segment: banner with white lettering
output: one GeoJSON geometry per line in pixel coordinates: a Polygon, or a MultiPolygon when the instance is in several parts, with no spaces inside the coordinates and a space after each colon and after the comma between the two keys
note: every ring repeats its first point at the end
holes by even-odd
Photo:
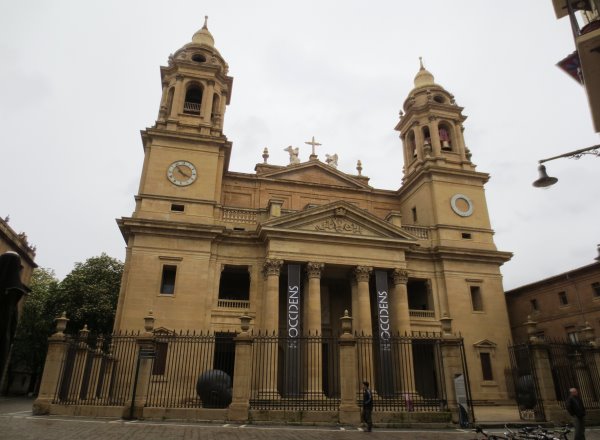
{"type": "Polygon", "coordinates": [[[375,276],[377,296],[376,300],[377,304],[378,328],[379,374],[379,378],[377,390],[382,395],[392,395],[394,390],[393,381],[392,346],[391,342],[390,313],[388,298],[388,272],[376,269],[375,276]]]}
{"type": "Polygon", "coordinates": [[[285,373],[285,381],[286,395],[291,396],[299,395],[301,391],[300,384],[300,379],[301,375],[299,338],[301,335],[301,318],[300,265],[294,264],[288,264],[288,271],[287,301],[286,314],[286,320],[287,324],[286,329],[287,335],[285,373]]]}

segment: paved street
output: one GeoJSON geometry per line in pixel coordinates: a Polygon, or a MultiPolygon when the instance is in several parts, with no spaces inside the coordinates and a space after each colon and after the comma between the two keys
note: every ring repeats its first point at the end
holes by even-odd
{"type": "MultiPolygon", "coordinates": [[[[473,431],[456,429],[439,430],[403,429],[376,429],[371,433],[365,433],[355,427],[302,427],[193,423],[125,421],[118,419],[97,419],[49,416],[31,416],[31,399],[10,399],[0,398],[0,439],[22,440],[93,440],[116,439],[139,440],[197,440],[235,440],[239,439],[250,440],[323,440],[362,439],[366,436],[384,439],[414,439],[435,440],[439,439],[462,440],[475,438],[473,431]]],[[[587,433],[587,440],[600,440],[600,429],[590,429],[587,433]]],[[[499,432],[497,428],[491,432],[499,432]]]]}

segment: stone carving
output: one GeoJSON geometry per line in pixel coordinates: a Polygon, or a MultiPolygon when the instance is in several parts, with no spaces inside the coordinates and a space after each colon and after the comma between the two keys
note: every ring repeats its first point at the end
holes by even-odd
{"type": "Polygon", "coordinates": [[[265,277],[276,275],[278,276],[280,274],[280,270],[283,265],[283,260],[270,259],[266,259],[264,264],[263,267],[263,272],[265,277]]]}
{"type": "Polygon", "coordinates": [[[364,266],[356,266],[353,271],[357,282],[368,282],[369,280],[370,275],[372,271],[372,267],[364,266]]]}
{"type": "Polygon", "coordinates": [[[290,164],[298,164],[300,163],[299,154],[299,148],[297,147],[292,147],[291,145],[286,148],[283,150],[288,152],[289,154],[290,164]]]}
{"type": "Polygon", "coordinates": [[[393,283],[394,285],[401,284],[407,284],[408,278],[408,271],[407,271],[403,269],[395,269],[392,273],[392,277],[393,283]]]}
{"type": "Polygon", "coordinates": [[[308,278],[319,278],[321,277],[321,273],[324,267],[324,263],[308,262],[307,265],[306,271],[308,276],[308,278]]]}
{"type": "Polygon", "coordinates": [[[337,217],[342,217],[346,216],[347,212],[347,210],[346,209],[342,207],[339,207],[334,210],[334,216],[337,217]]]}
{"type": "Polygon", "coordinates": [[[361,234],[361,229],[360,225],[358,225],[345,219],[337,217],[332,217],[325,220],[320,223],[315,225],[315,229],[318,231],[343,233],[361,234]]]}
{"type": "Polygon", "coordinates": [[[326,163],[330,166],[337,169],[338,163],[338,155],[336,154],[331,155],[327,154],[326,155],[326,163]]]}

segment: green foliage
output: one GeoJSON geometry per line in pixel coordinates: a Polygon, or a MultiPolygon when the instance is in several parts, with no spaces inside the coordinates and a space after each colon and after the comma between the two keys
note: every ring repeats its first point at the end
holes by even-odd
{"type": "Polygon", "coordinates": [[[116,309],[123,269],[123,263],[103,253],[100,257],[91,257],[83,263],[76,263],[74,269],[61,281],[55,294],[48,300],[48,310],[56,317],[65,311],[69,320],[67,331],[71,333],[77,333],[86,323],[92,332],[106,334],[111,333],[116,309]]]}
{"type": "Polygon", "coordinates": [[[58,281],[53,270],[44,268],[34,269],[30,284],[31,292],[26,298],[13,345],[11,359],[12,369],[29,370],[35,377],[41,375],[47,349],[47,339],[55,330],[54,319],[65,312],[70,321],[67,326],[67,333],[76,334],[86,323],[91,332],[109,334],[112,330],[123,270],[123,263],[103,253],[100,257],[91,257],[83,263],[76,263],[74,268],[62,281],[58,281]]]}

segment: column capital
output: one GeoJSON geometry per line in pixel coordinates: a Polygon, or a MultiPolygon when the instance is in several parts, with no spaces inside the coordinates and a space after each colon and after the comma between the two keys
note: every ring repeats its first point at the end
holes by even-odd
{"type": "Polygon", "coordinates": [[[372,271],[372,267],[364,266],[356,266],[353,271],[355,275],[357,282],[365,281],[369,282],[369,277],[372,271]]]}
{"type": "Polygon", "coordinates": [[[265,278],[270,276],[277,275],[277,277],[280,273],[280,270],[283,265],[283,260],[271,259],[266,259],[263,265],[263,273],[265,277],[265,278]]]}
{"type": "Polygon", "coordinates": [[[408,280],[408,271],[404,269],[394,269],[391,275],[392,279],[394,285],[401,284],[407,284],[408,280]]]}
{"type": "Polygon", "coordinates": [[[307,264],[306,271],[308,278],[320,278],[324,265],[323,263],[312,262],[308,262],[307,264]]]}

